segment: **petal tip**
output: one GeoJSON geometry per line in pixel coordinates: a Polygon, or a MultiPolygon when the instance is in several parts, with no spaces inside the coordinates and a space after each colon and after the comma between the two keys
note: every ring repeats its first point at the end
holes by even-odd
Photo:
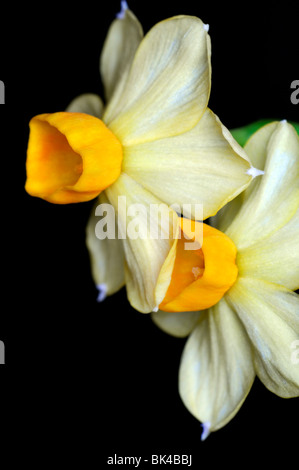
{"type": "Polygon", "coordinates": [[[121,8],[120,12],[116,14],[116,18],[119,19],[124,19],[126,11],[129,9],[128,4],[126,0],[121,0],[121,8]]]}
{"type": "Polygon", "coordinates": [[[201,424],[202,428],[201,441],[204,441],[209,436],[210,432],[211,423],[209,422],[205,422],[201,424]]]}
{"type": "Polygon", "coordinates": [[[100,284],[97,284],[96,287],[98,290],[97,302],[101,302],[104,301],[107,296],[107,285],[104,283],[100,284]]]}
{"type": "Polygon", "coordinates": [[[246,171],[246,175],[247,174],[253,177],[254,178],[256,177],[264,174],[264,171],[262,170],[260,170],[252,166],[253,167],[251,167],[246,171]]]}

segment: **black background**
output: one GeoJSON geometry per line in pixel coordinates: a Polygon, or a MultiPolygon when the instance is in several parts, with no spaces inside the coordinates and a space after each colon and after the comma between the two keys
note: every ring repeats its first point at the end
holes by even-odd
{"type": "MultiPolygon", "coordinates": [[[[178,366],[185,340],[173,338],[160,331],[151,321],[150,317],[136,312],[129,306],[124,289],[101,304],[96,303],[97,293],[90,274],[88,253],[85,244],[85,227],[93,203],[56,206],[27,195],[24,190],[26,149],[29,119],[39,113],[62,111],[76,95],[86,92],[103,94],[98,69],[99,54],[108,28],[119,8],[118,0],[105,4],[86,1],[82,3],[41,3],[33,8],[4,9],[2,23],[7,23],[7,29],[1,31],[1,60],[0,79],[5,82],[6,104],[1,106],[2,176],[1,232],[2,236],[2,304],[0,322],[0,338],[6,346],[6,364],[1,370],[2,417],[7,416],[3,430],[2,451],[6,444],[19,437],[17,447],[23,457],[32,463],[66,463],[75,458],[85,468],[104,467],[109,455],[138,456],[149,459],[151,454],[193,454],[194,467],[219,463],[244,465],[244,461],[259,462],[261,457],[274,461],[280,456],[289,464],[295,456],[298,433],[298,399],[284,400],[268,392],[257,379],[245,403],[237,415],[226,427],[210,436],[203,444],[200,440],[201,428],[199,422],[189,414],[180,400],[177,389],[178,366]],[[37,459],[36,448],[42,451],[41,461],[37,459]]],[[[299,105],[290,104],[291,82],[299,77],[299,37],[298,22],[299,8],[286,2],[251,4],[184,1],[180,4],[168,1],[139,2],[131,0],[130,5],[146,31],[158,21],[177,14],[196,15],[209,24],[212,43],[212,91],[209,105],[227,127],[232,129],[262,118],[299,120],[299,105]]],[[[11,462],[16,453],[10,453],[11,462]]]]}

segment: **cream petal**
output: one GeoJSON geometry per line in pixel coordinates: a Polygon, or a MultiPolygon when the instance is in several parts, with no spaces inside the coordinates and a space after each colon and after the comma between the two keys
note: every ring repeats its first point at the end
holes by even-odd
{"type": "Polygon", "coordinates": [[[280,286],[257,279],[240,278],[227,295],[229,301],[238,314],[254,347],[254,363],[257,375],[269,390],[282,397],[290,397],[299,396],[299,363],[295,360],[293,347],[299,339],[299,296],[291,291],[280,286]]]}
{"type": "Polygon", "coordinates": [[[207,33],[201,20],[195,17],[179,16],[161,22],[154,26],[141,42],[132,65],[128,79],[118,100],[109,103],[104,116],[104,120],[125,146],[180,134],[194,127],[205,110],[208,102],[210,86],[210,72],[209,49],[207,33]]]}
{"type": "MultiPolygon", "coordinates": [[[[234,140],[228,131],[208,108],[198,123],[192,130],[180,135],[124,148],[123,170],[161,200],[169,205],[178,204],[182,210],[182,205],[193,204],[191,214],[194,218],[195,204],[203,204],[203,219],[216,213],[221,207],[247,187],[252,178],[246,173],[250,166],[246,153],[234,140]]],[[[185,217],[191,215],[184,212],[185,217]]]]}
{"type": "Polygon", "coordinates": [[[125,258],[125,276],[128,298],[132,306],[137,310],[143,313],[148,313],[154,310],[160,304],[164,297],[171,279],[171,275],[175,258],[175,252],[174,248],[177,241],[179,230],[178,216],[164,204],[127,175],[123,173],[114,184],[106,190],[108,198],[115,208],[117,212],[119,230],[123,239],[125,258]],[[165,270],[165,261],[167,257],[168,266],[165,270]],[[164,272],[161,280],[161,272],[162,265],[164,272]]]}
{"type": "MultiPolygon", "coordinates": [[[[289,222],[298,209],[299,203],[299,138],[294,128],[286,122],[282,122],[277,125],[268,141],[267,148],[267,160],[265,166],[265,174],[259,178],[249,196],[244,202],[241,209],[231,224],[225,232],[234,242],[239,250],[243,249],[267,237],[289,222]]],[[[255,138],[259,138],[260,131],[258,131],[255,138]]]]}
{"type": "MultiPolygon", "coordinates": [[[[271,122],[261,127],[258,132],[254,134],[249,138],[244,147],[244,149],[249,157],[253,167],[259,170],[264,171],[268,153],[268,146],[271,138],[273,134],[279,126],[279,122],[271,122]]],[[[238,198],[243,205],[244,202],[249,196],[256,186],[260,185],[260,178],[255,178],[252,182],[246,189],[238,198]]]]}
{"type": "MultiPolygon", "coordinates": [[[[96,216],[96,210],[99,204],[110,204],[104,193],[101,194],[93,209],[86,228],[86,242],[90,257],[92,275],[95,283],[100,289],[101,287],[107,296],[113,294],[123,287],[125,282],[124,277],[124,256],[123,252],[122,241],[117,238],[117,229],[115,233],[116,237],[112,238],[99,239],[96,235],[97,223],[106,216],[102,217],[96,216]]],[[[115,223],[111,216],[108,223],[116,224],[115,223]]]]}
{"type": "Polygon", "coordinates": [[[101,99],[98,95],[90,93],[80,95],[72,100],[66,109],[67,112],[78,112],[88,114],[100,118],[102,117],[104,105],[101,99]]]}
{"type": "Polygon", "coordinates": [[[267,119],[261,119],[259,120],[251,123],[237,128],[231,129],[231,132],[234,137],[241,146],[244,147],[252,135],[256,132],[262,127],[271,122],[271,120],[267,119]]]}
{"type": "MultiPolygon", "coordinates": [[[[259,131],[250,138],[248,140],[244,148],[250,160],[253,167],[262,170],[264,170],[266,158],[267,158],[267,146],[272,135],[278,124],[277,122],[273,122],[262,127],[259,131]]],[[[260,178],[255,178],[246,189],[230,202],[223,207],[211,220],[210,223],[215,227],[224,232],[225,232],[232,222],[240,209],[255,187],[260,184],[260,178]]]]}
{"type": "Polygon", "coordinates": [[[199,319],[201,312],[165,312],[160,310],[151,314],[152,319],[157,326],[163,331],[173,336],[182,338],[187,336],[191,333],[199,319]]]}
{"type": "Polygon", "coordinates": [[[210,430],[214,431],[222,427],[231,420],[240,408],[249,392],[255,377],[252,360],[251,346],[246,333],[238,317],[223,298],[219,303],[210,309],[200,317],[199,322],[186,344],[182,357],[179,374],[179,389],[182,400],[191,413],[202,422],[209,426],[210,430]]]}
{"type": "Polygon", "coordinates": [[[240,276],[261,279],[284,286],[291,290],[299,289],[299,251],[298,247],[299,241],[299,209],[294,217],[284,226],[274,233],[265,239],[250,246],[249,248],[239,251],[237,262],[240,276]]]}
{"type": "Polygon", "coordinates": [[[125,9],[119,17],[113,21],[109,29],[103,48],[100,59],[100,71],[104,86],[106,101],[113,99],[113,103],[117,103],[121,94],[137,49],[143,37],[143,31],[141,25],[133,13],[129,9],[125,9]]]}

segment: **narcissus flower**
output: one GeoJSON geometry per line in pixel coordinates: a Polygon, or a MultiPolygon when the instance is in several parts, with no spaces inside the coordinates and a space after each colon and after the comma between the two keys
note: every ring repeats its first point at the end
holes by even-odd
{"type": "MultiPolygon", "coordinates": [[[[234,260],[232,255],[227,268],[227,279],[231,286],[224,292],[220,301],[206,310],[182,312],[184,305],[183,294],[178,307],[181,313],[156,312],[152,314],[155,322],[161,329],[175,336],[182,337],[189,335],[182,357],[179,375],[179,388],[182,399],[189,411],[204,424],[203,439],[212,431],[218,430],[231,420],[243,403],[257,375],[269,390],[281,397],[299,397],[299,361],[294,348],[299,346],[299,296],[294,292],[299,286],[299,138],[293,127],[285,122],[274,122],[263,127],[252,136],[244,147],[254,164],[265,171],[264,175],[256,180],[237,198],[221,210],[212,220],[235,248],[237,274],[232,271],[234,260]]],[[[194,291],[186,297],[185,310],[191,310],[196,301],[196,282],[193,277],[194,291]]],[[[187,252],[182,252],[180,256],[181,270],[192,266],[189,261],[187,252]]],[[[228,250],[227,245],[218,253],[222,259],[225,252],[234,255],[233,247],[228,250]]],[[[208,288],[206,294],[198,289],[198,303],[210,293],[208,288]]],[[[179,277],[174,269],[173,281],[178,292],[179,277]]],[[[225,272],[219,272],[215,277],[214,281],[225,279],[225,272]]],[[[207,248],[209,249],[209,230],[216,230],[209,227],[207,231],[207,248]]],[[[204,255],[206,239],[204,231],[202,250],[204,255]]],[[[204,269],[203,264],[199,276],[203,277],[204,269]]]]}
{"type": "MultiPolygon", "coordinates": [[[[162,202],[169,206],[176,204],[180,212],[182,205],[190,205],[190,212],[184,216],[195,217],[194,207],[200,203],[203,207],[203,219],[210,217],[247,187],[256,173],[246,154],[219,120],[207,107],[210,90],[210,40],[206,25],[198,18],[187,16],[177,16],[161,22],[152,28],[144,38],[140,23],[122,1],[124,7],[118,18],[112,23],[101,55],[100,66],[107,103],[105,107],[98,96],[90,94],[80,96],[71,103],[65,112],[38,115],[31,120],[28,148],[26,189],[29,194],[40,197],[50,202],[62,204],[91,200],[100,194],[97,204],[111,203],[117,211],[119,229],[126,231],[125,213],[118,205],[118,198],[125,195],[127,206],[137,203],[149,208],[162,202]]],[[[126,283],[130,303],[141,312],[151,312],[164,299],[175,257],[164,271],[163,283],[157,284],[160,271],[180,230],[179,220],[174,211],[170,208],[165,217],[170,220],[169,237],[164,239],[98,239],[95,234],[95,226],[99,219],[93,213],[87,229],[87,242],[90,252],[94,279],[100,290],[100,299],[115,292],[126,283]]]]}

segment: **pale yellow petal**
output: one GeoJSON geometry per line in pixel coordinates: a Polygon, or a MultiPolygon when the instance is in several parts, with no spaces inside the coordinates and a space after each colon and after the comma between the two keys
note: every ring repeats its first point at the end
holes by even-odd
{"type": "Polygon", "coordinates": [[[110,27],[105,41],[100,59],[100,68],[101,76],[103,81],[106,99],[108,101],[113,98],[113,102],[117,103],[121,94],[137,49],[143,36],[142,26],[130,9],[126,9],[121,16],[113,21],[110,27]]]}
{"type": "Polygon", "coordinates": [[[240,408],[251,388],[255,375],[253,367],[250,343],[244,328],[237,316],[223,298],[216,306],[210,309],[200,317],[198,324],[188,340],[183,352],[179,375],[179,389],[183,402],[192,414],[203,423],[205,428],[214,431],[222,427],[231,420],[240,408]]]}
{"type": "MultiPolygon", "coordinates": [[[[277,122],[273,122],[262,127],[259,132],[253,135],[247,142],[244,149],[250,160],[253,167],[263,171],[265,166],[265,162],[267,157],[267,147],[270,139],[278,124],[277,122]]],[[[215,227],[224,232],[225,232],[232,222],[240,209],[255,187],[260,184],[260,179],[258,176],[250,183],[248,187],[235,198],[223,207],[215,216],[211,218],[210,223],[215,227]]]]}
{"type": "Polygon", "coordinates": [[[210,86],[210,67],[207,34],[204,25],[200,19],[187,16],[179,16],[161,22],[152,28],[142,41],[136,53],[127,82],[117,103],[113,100],[108,106],[104,115],[104,120],[125,146],[180,134],[194,127],[205,110],[208,102],[210,86]]]}
{"type": "Polygon", "coordinates": [[[299,296],[283,287],[257,279],[240,278],[227,295],[229,301],[238,314],[254,347],[254,363],[257,375],[269,390],[282,397],[292,397],[299,396],[299,363],[294,357],[294,346],[299,338],[299,296]]]}
{"type": "MultiPolygon", "coordinates": [[[[250,195],[244,202],[241,209],[230,226],[226,231],[227,235],[233,240],[239,250],[249,246],[267,237],[289,222],[299,208],[299,138],[294,128],[285,122],[282,122],[277,125],[268,142],[267,147],[267,160],[265,166],[265,174],[259,177],[250,195]]],[[[258,137],[260,131],[255,135],[258,137]]]]}
{"type": "Polygon", "coordinates": [[[265,239],[253,244],[249,248],[239,251],[237,261],[240,276],[249,277],[253,277],[282,285],[292,290],[299,289],[299,209],[296,214],[287,224],[265,239]]]}
{"type": "MultiPolygon", "coordinates": [[[[203,204],[203,219],[214,214],[225,204],[247,187],[252,178],[246,173],[250,166],[246,153],[234,140],[228,131],[208,108],[198,123],[192,130],[180,135],[128,147],[124,147],[123,170],[156,196],[169,205],[178,204],[182,211],[183,205],[192,204],[191,215],[195,217],[195,204],[203,204]]],[[[191,214],[184,212],[185,217],[191,214]]]]}
{"type": "MultiPolygon", "coordinates": [[[[268,152],[268,146],[271,138],[273,134],[279,127],[279,122],[272,122],[265,125],[261,128],[249,138],[244,147],[244,149],[249,157],[253,166],[254,167],[260,170],[264,170],[267,158],[268,152]]],[[[254,188],[256,184],[259,184],[261,178],[256,178],[248,187],[244,193],[242,193],[243,199],[244,200],[247,198],[254,188]]]]}
{"type": "Polygon", "coordinates": [[[176,337],[186,337],[191,333],[199,319],[201,312],[164,312],[160,310],[151,314],[152,319],[157,326],[164,332],[176,337]]]}
{"type": "Polygon", "coordinates": [[[128,299],[133,307],[143,313],[148,313],[154,310],[163,300],[170,282],[173,265],[175,258],[175,251],[171,249],[177,241],[179,230],[178,218],[175,212],[170,209],[126,174],[122,174],[114,184],[107,189],[106,193],[110,201],[117,210],[119,232],[124,236],[123,242],[125,257],[125,276],[128,299]],[[168,261],[168,269],[164,273],[163,283],[157,285],[159,275],[167,257],[168,261]],[[168,260],[171,250],[171,261],[168,260]]]}
{"type": "Polygon", "coordinates": [[[100,118],[102,117],[104,105],[101,99],[98,95],[90,93],[80,95],[72,100],[66,109],[67,112],[78,112],[88,114],[100,118]]]}
{"type": "Polygon", "coordinates": [[[124,259],[122,241],[117,238],[117,226],[115,232],[115,238],[109,238],[99,239],[96,234],[97,228],[97,224],[101,221],[116,226],[113,208],[109,213],[102,212],[103,217],[96,215],[98,206],[106,204],[110,204],[104,193],[101,194],[92,211],[86,229],[86,242],[90,257],[92,274],[95,284],[102,290],[104,294],[109,295],[113,294],[124,286],[124,259]]]}

